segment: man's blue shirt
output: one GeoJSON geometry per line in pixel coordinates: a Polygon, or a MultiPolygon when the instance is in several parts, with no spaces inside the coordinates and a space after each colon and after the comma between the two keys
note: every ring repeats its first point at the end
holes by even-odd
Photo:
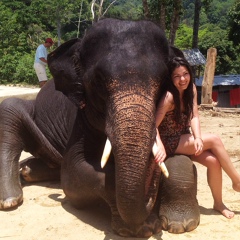
{"type": "Polygon", "coordinates": [[[44,58],[47,59],[48,51],[47,53],[47,48],[42,44],[40,45],[39,45],[36,51],[35,58],[35,63],[40,63],[44,65],[46,65],[46,63],[44,63],[44,62],[40,60],[40,58],[44,58]]]}

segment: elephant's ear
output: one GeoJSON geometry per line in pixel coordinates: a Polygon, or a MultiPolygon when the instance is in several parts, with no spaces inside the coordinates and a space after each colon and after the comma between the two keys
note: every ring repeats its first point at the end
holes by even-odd
{"type": "Polygon", "coordinates": [[[73,39],[66,42],[61,45],[55,50],[48,55],[48,64],[50,71],[54,78],[55,86],[56,90],[60,91],[79,107],[84,101],[84,97],[82,79],[80,75],[81,64],[79,55],[79,51],[81,43],[81,39],[73,39]]]}
{"type": "Polygon", "coordinates": [[[183,52],[179,49],[173,46],[170,46],[169,49],[169,60],[175,57],[178,57],[185,58],[183,52]]]}

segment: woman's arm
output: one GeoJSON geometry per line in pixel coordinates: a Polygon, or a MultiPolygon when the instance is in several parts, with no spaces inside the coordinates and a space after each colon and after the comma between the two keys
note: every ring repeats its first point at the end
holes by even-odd
{"type": "Polygon", "coordinates": [[[158,130],[158,126],[160,125],[162,121],[165,116],[166,112],[167,112],[173,109],[173,97],[171,93],[167,92],[160,101],[157,107],[156,114],[156,127],[157,135],[156,137],[157,151],[154,157],[156,162],[162,162],[164,161],[166,157],[166,153],[165,148],[161,140],[160,134],[158,130]]]}
{"type": "Polygon", "coordinates": [[[154,153],[154,158],[157,163],[160,163],[164,161],[167,155],[166,154],[165,148],[161,140],[160,135],[157,127],[156,129],[157,133],[155,142],[157,146],[157,147],[154,153]]]}
{"type": "Polygon", "coordinates": [[[158,127],[161,123],[167,112],[172,110],[174,109],[173,98],[172,94],[170,92],[166,92],[166,93],[159,102],[157,107],[156,114],[156,127],[158,127]]]}
{"type": "Polygon", "coordinates": [[[197,92],[195,84],[193,87],[194,98],[193,101],[193,116],[190,122],[190,124],[194,139],[195,150],[196,150],[195,154],[198,155],[202,152],[203,144],[202,138],[201,135],[200,122],[198,110],[197,99],[197,92]]]}

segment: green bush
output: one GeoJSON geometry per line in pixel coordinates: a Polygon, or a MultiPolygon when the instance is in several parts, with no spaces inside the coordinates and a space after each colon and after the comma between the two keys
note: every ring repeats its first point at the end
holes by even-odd
{"type": "Polygon", "coordinates": [[[34,61],[34,54],[36,53],[32,53],[30,54],[27,53],[21,57],[18,62],[16,66],[15,72],[13,75],[13,83],[21,83],[23,82],[30,85],[36,85],[38,84],[38,80],[34,69],[33,67],[34,61]]]}

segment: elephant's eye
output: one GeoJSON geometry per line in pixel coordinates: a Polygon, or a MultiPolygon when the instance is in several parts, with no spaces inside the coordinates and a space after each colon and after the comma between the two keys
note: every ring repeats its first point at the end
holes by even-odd
{"type": "Polygon", "coordinates": [[[100,102],[105,101],[108,95],[108,91],[106,86],[108,81],[107,81],[106,77],[103,73],[102,71],[96,71],[89,73],[85,76],[84,83],[87,94],[89,97],[91,94],[91,99],[95,99],[94,101],[96,105],[99,105],[100,102]]]}

